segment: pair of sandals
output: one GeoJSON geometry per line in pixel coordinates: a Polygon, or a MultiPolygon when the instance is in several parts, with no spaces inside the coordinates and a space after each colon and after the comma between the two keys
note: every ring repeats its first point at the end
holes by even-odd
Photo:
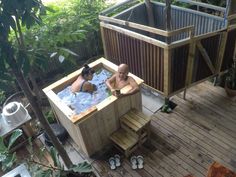
{"type": "Polygon", "coordinates": [[[120,157],[117,153],[116,155],[113,156],[115,157],[110,157],[109,160],[109,162],[111,170],[115,170],[116,168],[121,166],[120,157]]]}
{"type": "Polygon", "coordinates": [[[133,170],[138,169],[142,169],[143,167],[144,160],[143,156],[139,155],[140,156],[132,156],[130,159],[130,160],[132,167],[133,170]]]}

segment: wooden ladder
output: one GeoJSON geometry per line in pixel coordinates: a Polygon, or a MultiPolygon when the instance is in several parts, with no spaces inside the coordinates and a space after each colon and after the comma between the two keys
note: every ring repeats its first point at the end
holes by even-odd
{"type": "Polygon", "coordinates": [[[121,128],[115,132],[110,136],[110,138],[116,147],[123,152],[127,158],[137,147],[141,145],[149,138],[150,134],[150,122],[151,118],[149,117],[148,117],[138,110],[132,109],[127,113],[120,118],[121,128]]]}

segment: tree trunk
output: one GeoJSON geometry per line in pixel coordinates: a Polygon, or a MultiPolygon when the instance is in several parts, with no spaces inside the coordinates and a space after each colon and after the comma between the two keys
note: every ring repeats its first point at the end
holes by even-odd
{"type": "Polygon", "coordinates": [[[9,44],[6,44],[5,49],[6,53],[7,51],[8,62],[16,78],[19,85],[23,91],[28,100],[32,107],[32,109],[34,112],[37,118],[38,118],[46,132],[50,138],[55,147],[63,160],[65,164],[68,168],[72,166],[73,165],[65,150],[52,130],[40,109],[35,96],[33,94],[29,86],[24,77],[23,73],[18,67],[15,59],[13,55],[14,54],[13,50],[9,44]]]}
{"type": "Polygon", "coordinates": [[[40,105],[42,105],[43,92],[40,90],[34,76],[34,72],[32,71],[30,71],[28,77],[29,75],[29,78],[32,84],[33,90],[33,91],[35,94],[40,105]]]}
{"type": "MultiPolygon", "coordinates": [[[[154,27],[155,27],[154,15],[153,10],[153,6],[150,1],[151,0],[145,0],[146,9],[147,9],[148,20],[149,26],[154,27]]],[[[150,33],[150,36],[154,38],[155,38],[155,35],[152,33],[150,33]]]]}

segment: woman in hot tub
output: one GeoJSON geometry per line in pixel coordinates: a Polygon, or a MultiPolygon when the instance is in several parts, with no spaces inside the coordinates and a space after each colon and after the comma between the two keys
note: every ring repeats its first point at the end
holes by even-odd
{"type": "Polygon", "coordinates": [[[81,74],[73,84],[72,82],[71,89],[71,90],[73,93],[78,92],[85,92],[92,93],[92,92],[97,90],[97,89],[96,85],[93,84],[88,81],[91,81],[93,79],[93,75],[95,71],[86,64],[85,64],[81,74]]]}

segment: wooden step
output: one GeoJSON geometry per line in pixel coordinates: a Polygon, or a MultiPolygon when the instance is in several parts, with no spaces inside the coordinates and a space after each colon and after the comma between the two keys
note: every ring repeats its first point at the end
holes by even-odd
{"type": "Polygon", "coordinates": [[[120,129],[118,130],[111,135],[110,138],[113,142],[125,151],[130,149],[137,144],[138,140],[138,139],[134,137],[129,133],[123,129],[120,129]]]}
{"type": "Polygon", "coordinates": [[[141,130],[143,128],[150,122],[151,118],[145,115],[141,112],[134,109],[133,109],[120,118],[121,124],[123,124],[128,127],[135,132],[137,132],[141,130]]]}

